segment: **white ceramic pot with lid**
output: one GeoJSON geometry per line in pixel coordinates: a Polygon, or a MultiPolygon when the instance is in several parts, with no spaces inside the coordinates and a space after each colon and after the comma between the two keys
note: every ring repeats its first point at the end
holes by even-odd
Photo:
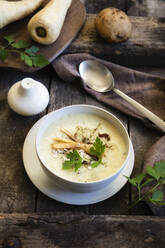
{"type": "Polygon", "coordinates": [[[38,114],[44,110],[47,106],[49,102],[49,93],[46,87],[41,83],[31,78],[25,78],[20,81],[14,84],[9,90],[7,98],[10,108],[17,113],[23,116],[32,116],[38,114]]]}

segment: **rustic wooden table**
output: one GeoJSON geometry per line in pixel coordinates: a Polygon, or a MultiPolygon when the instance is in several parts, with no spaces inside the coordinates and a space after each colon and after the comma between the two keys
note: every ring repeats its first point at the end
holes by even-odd
{"type": "MultiPolygon", "coordinates": [[[[142,123],[98,102],[84,92],[77,89],[59,79],[50,65],[48,67],[32,74],[19,72],[11,70],[0,69],[0,213],[0,247],[21,247],[21,242],[23,247],[56,247],[60,248],[67,247],[117,247],[128,248],[128,247],[161,248],[165,247],[165,218],[154,217],[150,209],[145,203],[141,203],[133,209],[129,211],[128,215],[122,215],[136,196],[134,189],[128,184],[119,192],[114,196],[100,203],[87,206],[74,206],[61,203],[51,199],[41,193],[31,182],[25,172],[22,160],[22,148],[25,137],[31,127],[41,116],[29,117],[21,117],[10,110],[7,104],[7,92],[13,83],[25,77],[32,77],[37,80],[42,82],[49,90],[50,94],[50,103],[47,109],[42,115],[54,110],[68,105],[85,103],[100,106],[115,114],[125,125],[129,133],[135,149],[135,167],[132,175],[142,172],[143,166],[143,160],[146,152],[154,142],[160,138],[160,133],[147,128],[142,123]]],[[[102,58],[106,58],[142,71],[165,76],[165,71],[163,67],[157,66],[160,61],[159,59],[164,53],[163,39],[161,35],[163,31],[163,26],[165,31],[165,22],[163,18],[157,18],[147,17],[143,18],[138,16],[146,16],[165,17],[165,4],[163,0],[96,0],[84,0],[87,9],[88,15],[87,23],[76,40],[72,44],[65,52],[90,52],[102,58]],[[109,54],[105,53],[99,46],[98,40],[95,48],[91,45],[94,38],[90,26],[95,13],[107,6],[113,6],[122,9],[132,16],[133,22],[147,31],[147,24],[151,28],[145,36],[143,32],[135,51],[135,39],[120,47],[116,45],[116,50],[108,48],[109,54]],[[159,37],[154,36],[152,40],[152,30],[153,22],[159,23],[159,37]],[[86,28],[88,32],[91,41],[85,41],[86,37],[86,28]],[[152,59],[145,60],[146,54],[151,55],[152,59]],[[84,42],[81,43],[82,36],[84,36],[84,42]],[[154,67],[148,66],[150,64],[154,65],[154,67]],[[155,55],[157,55],[157,63],[155,55]]]]}

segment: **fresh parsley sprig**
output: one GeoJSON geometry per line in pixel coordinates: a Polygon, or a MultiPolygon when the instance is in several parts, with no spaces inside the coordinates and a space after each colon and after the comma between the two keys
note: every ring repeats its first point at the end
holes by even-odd
{"type": "Polygon", "coordinates": [[[164,199],[164,195],[162,191],[160,189],[161,186],[165,184],[165,160],[161,160],[161,161],[156,162],[153,167],[149,166],[146,167],[146,169],[145,173],[139,174],[135,177],[134,178],[126,177],[127,178],[129,183],[135,187],[137,188],[138,194],[138,199],[133,203],[131,207],[133,207],[138,203],[142,201],[145,201],[150,202],[156,205],[165,205],[164,199]],[[147,184],[151,183],[152,182],[151,186],[149,190],[143,190],[147,184]]]}
{"type": "Polygon", "coordinates": [[[102,160],[100,159],[96,161],[92,163],[91,162],[91,167],[94,168],[95,168],[100,164],[102,163],[102,160]]]}
{"type": "MultiPolygon", "coordinates": [[[[73,168],[75,169],[75,173],[83,164],[83,160],[77,151],[78,150],[72,150],[74,151],[67,154],[66,155],[66,156],[68,160],[65,160],[63,163],[63,169],[69,169],[73,168]]],[[[102,163],[102,162],[101,158],[105,150],[105,146],[102,141],[101,141],[99,137],[97,137],[93,145],[90,150],[90,154],[96,157],[98,160],[91,163],[90,165],[92,168],[96,168],[98,165],[102,163]]]]}
{"type": "Polygon", "coordinates": [[[93,145],[90,149],[90,154],[96,157],[97,157],[98,160],[92,163],[91,162],[91,166],[92,168],[96,168],[98,165],[102,163],[102,155],[104,154],[105,150],[105,146],[102,141],[99,137],[97,137],[93,145]]]}
{"type": "Polygon", "coordinates": [[[45,66],[49,64],[49,62],[44,56],[37,53],[39,50],[40,49],[36,46],[32,45],[27,41],[23,40],[15,41],[13,35],[9,35],[3,37],[7,44],[4,46],[0,45],[0,60],[5,61],[9,54],[9,53],[14,52],[18,53],[20,56],[20,58],[27,66],[32,67],[41,67],[45,66]]]}
{"type": "Polygon", "coordinates": [[[101,159],[102,156],[105,150],[105,146],[99,137],[97,137],[93,145],[90,149],[90,154],[95,156],[99,159],[101,159]]]}
{"type": "Polygon", "coordinates": [[[81,157],[77,151],[78,150],[72,150],[74,151],[69,153],[65,156],[70,160],[65,160],[63,164],[63,169],[66,169],[64,170],[73,168],[75,169],[75,173],[82,165],[82,159],[81,157]]]}

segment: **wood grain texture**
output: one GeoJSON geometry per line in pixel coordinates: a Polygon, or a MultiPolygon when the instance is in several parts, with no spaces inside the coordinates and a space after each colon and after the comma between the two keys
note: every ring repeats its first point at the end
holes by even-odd
{"type": "MultiPolygon", "coordinates": [[[[63,248],[69,247],[72,248],[79,248],[77,247],[86,248],[98,248],[102,247],[107,248],[111,247],[112,248],[140,248],[164,248],[165,244],[165,220],[158,217],[134,217],[122,216],[118,217],[112,216],[99,216],[73,215],[67,216],[69,215],[56,216],[52,214],[22,214],[4,215],[0,214],[0,247],[4,247],[3,245],[5,240],[11,240],[12,236],[17,242],[22,243],[21,247],[28,248],[34,247],[39,248],[43,247],[56,248],[54,247],[63,248]]],[[[14,246],[18,248],[21,246],[14,246]]]]}
{"type": "MultiPolygon", "coordinates": [[[[72,0],[72,2],[71,6],[68,11],[64,24],[59,37],[53,44],[49,45],[41,45],[33,41],[28,33],[27,26],[28,20],[29,22],[29,17],[19,21],[11,24],[0,30],[0,44],[2,44],[3,40],[2,41],[2,36],[12,34],[16,40],[25,40],[29,42],[33,45],[35,45],[39,47],[39,54],[41,54],[45,56],[50,62],[54,60],[59,54],[61,54],[72,41],[76,36],[84,22],[86,17],[86,12],[84,7],[82,3],[78,0],[72,0]]],[[[18,53],[10,53],[8,57],[5,61],[5,62],[0,61],[0,67],[19,69],[19,70],[27,72],[31,72],[39,70],[40,68],[29,67],[25,65],[23,61],[22,62],[18,53]]]]}
{"type": "Polygon", "coordinates": [[[130,17],[133,25],[133,30],[131,38],[126,42],[121,43],[117,44],[111,44],[106,42],[97,34],[94,23],[96,15],[92,14],[87,14],[87,20],[85,24],[77,38],[69,47],[64,53],[70,53],[83,52],[90,53],[101,58],[103,58],[119,64],[128,65],[149,65],[155,66],[164,65],[165,47],[165,40],[164,36],[165,24],[165,18],[143,17],[130,17]]]}
{"type": "Polygon", "coordinates": [[[128,15],[141,16],[148,16],[161,17],[165,17],[165,1],[163,0],[126,0],[126,10],[128,15]]]}
{"type": "Polygon", "coordinates": [[[88,13],[95,13],[95,14],[102,10],[103,9],[109,7],[113,7],[121,9],[124,11],[127,9],[125,9],[126,7],[126,0],[113,0],[109,1],[105,0],[80,0],[85,4],[87,12],[88,13]]]}
{"type": "MultiPolygon", "coordinates": [[[[25,136],[33,123],[37,121],[40,117],[27,118],[21,117],[13,113],[8,107],[6,100],[7,91],[12,84],[18,80],[26,76],[32,76],[33,78],[42,82],[48,87],[50,82],[51,100],[48,111],[49,111],[68,105],[80,103],[87,103],[107,108],[83,92],[77,90],[75,86],[68,85],[58,78],[50,67],[33,74],[0,69],[0,137],[0,212],[25,212],[42,211],[41,215],[30,214],[10,215],[0,215],[0,248],[5,237],[16,235],[20,239],[24,248],[39,247],[68,247],[68,243],[71,247],[108,247],[130,248],[134,247],[155,248],[161,248],[165,246],[164,236],[164,218],[138,217],[125,217],[91,216],[81,217],[81,214],[121,214],[132,200],[136,198],[136,192],[130,189],[128,185],[123,188],[120,192],[111,198],[103,202],[89,206],[72,206],[56,202],[37,191],[30,181],[25,173],[22,162],[22,147],[25,136]],[[53,211],[53,215],[43,215],[47,211],[53,211]],[[63,216],[57,220],[57,216],[60,212],[63,216]],[[78,221],[76,216],[71,215],[78,214],[78,221]],[[61,225],[62,221],[66,225],[61,225]],[[73,244],[70,244],[73,238],[73,244]],[[73,236],[74,233],[78,234],[73,236]]],[[[143,54],[148,55],[156,53],[156,43],[158,49],[163,55],[164,45],[162,35],[164,28],[164,19],[141,18],[141,24],[137,24],[139,37],[137,38],[143,43],[144,38],[146,48],[140,45],[136,53],[128,50],[129,44],[120,44],[121,48],[107,44],[96,35],[92,21],[94,16],[89,15],[89,19],[83,29],[79,36],[68,50],[68,52],[76,52],[84,49],[101,57],[107,58],[111,61],[111,54],[118,63],[129,64],[145,64],[146,60],[141,59],[143,54]],[[127,61],[127,52],[135,55],[127,61]],[[145,25],[146,20],[148,19],[149,31],[145,25]],[[140,33],[140,30],[146,30],[146,34],[140,33]],[[153,53],[151,45],[155,43],[153,53]],[[120,57],[120,48],[124,55],[120,57]],[[153,30],[158,30],[152,37],[153,30]],[[86,41],[87,38],[86,31],[90,39],[86,41]],[[152,26],[155,26],[151,33],[152,26]],[[94,42],[96,39],[96,48],[94,42]]],[[[143,167],[143,159],[150,146],[159,139],[160,134],[144,127],[140,122],[130,119],[128,128],[133,142],[136,153],[136,160],[134,174],[142,171],[143,167]]],[[[99,9],[111,2],[115,7],[124,8],[123,1],[86,0],[85,3],[88,10],[92,13],[97,13],[99,9]]],[[[132,212],[133,214],[152,215],[147,205],[143,204],[136,207],[132,212]]],[[[150,68],[140,67],[135,69],[159,75],[165,76],[164,68],[150,68]]],[[[127,127],[127,117],[115,110],[108,108],[107,109],[119,117],[127,127]]],[[[151,60],[152,55],[149,59],[154,66],[157,62],[157,59],[151,60]]],[[[142,4],[144,1],[138,1],[142,4]]],[[[133,48],[137,48],[134,44],[133,48]]]]}
{"type": "Polygon", "coordinates": [[[0,197],[0,212],[23,212],[34,211],[35,207],[35,197],[36,189],[30,182],[26,174],[23,166],[22,157],[22,149],[24,140],[26,135],[28,131],[34,123],[41,115],[33,117],[22,117],[18,115],[9,109],[7,102],[7,93],[12,84],[20,80],[25,77],[30,76],[39,81],[43,83],[48,87],[49,83],[49,79],[47,76],[48,71],[44,70],[39,73],[31,75],[32,74],[19,73],[14,71],[8,70],[4,70],[0,69],[0,131],[0,197]]]}

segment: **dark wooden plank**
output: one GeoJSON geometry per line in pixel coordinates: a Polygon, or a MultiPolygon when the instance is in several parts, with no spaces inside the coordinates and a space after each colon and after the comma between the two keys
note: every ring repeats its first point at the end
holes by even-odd
{"type": "Polygon", "coordinates": [[[101,58],[103,58],[119,64],[128,65],[141,65],[164,66],[165,46],[164,32],[165,26],[165,18],[141,17],[130,17],[133,25],[133,30],[131,38],[126,42],[118,44],[110,44],[104,41],[97,33],[95,27],[94,22],[96,15],[92,14],[89,14],[87,20],[78,37],[70,46],[64,53],[70,53],[83,52],[90,53],[101,58]]]}
{"type": "MultiPolygon", "coordinates": [[[[57,202],[57,201],[50,199],[39,192],[38,198],[37,211],[41,212],[42,211],[55,211],[57,215],[61,212],[83,213],[96,214],[119,214],[123,213],[123,209],[128,208],[129,200],[129,191],[128,186],[125,186],[123,190],[121,190],[118,194],[111,198],[101,203],[94,204],[89,206],[71,206],[57,202]],[[120,201],[120,204],[117,202],[120,201]]],[[[127,117],[119,112],[100,103],[90,96],[86,94],[83,90],[78,89],[76,86],[76,81],[74,84],[70,83],[64,82],[57,77],[53,70],[52,72],[52,79],[50,93],[51,98],[50,102],[50,106],[48,110],[49,112],[62,107],[74,104],[89,104],[101,107],[111,112],[117,116],[124,124],[127,128],[127,117]]]]}
{"type": "MultiPolygon", "coordinates": [[[[149,148],[160,138],[162,134],[154,130],[149,129],[149,128],[144,126],[141,122],[136,120],[132,118],[130,118],[130,136],[134,146],[135,152],[135,166],[132,177],[133,176],[137,175],[138,173],[142,173],[144,164],[144,158],[149,148]]],[[[152,213],[148,206],[144,203],[141,203],[132,209],[132,214],[151,215],[152,213]]],[[[165,76],[165,73],[164,68],[150,68],[140,67],[138,68],[133,68],[148,73],[149,73],[161,76],[165,76]]],[[[137,197],[137,192],[133,187],[132,190],[132,196],[131,201],[134,202],[137,197]]]]}
{"type": "Polygon", "coordinates": [[[85,5],[88,13],[97,13],[101,10],[108,7],[115,7],[121,9],[125,11],[125,0],[113,0],[109,1],[105,0],[81,0],[85,5]]]}
{"type": "Polygon", "coordinates": [[[165,17],[165,1],[163,0],[126,0],[126,6],[128,15],[141,16],[152,16],[161,17],[165,17]]]}
{"type": "Polygon", "coordinates": [[[8,70],[4,70],[0,69],[0,75],[1,73],[0,82],[0,140],[0,200],[0,212],[22,212],[33,211],[35,207],[35,196],[36,188],[32,184],[28,178],[26,174],[23,166],[22,157],[22,149],[24,140],[27,133],[33,124],[42,115],[38,115],[34,117],[22,117],[18,115],[9,109],[7,102],[7,94],[8,90],[15,82],[20,80],[25,77],[31,77],[43,83],[47,86],[49,85],[48,67],[47,69],[34,74],[19,73],[15,71],[8,70]]]}
{"type": "Polygon", "coordinates": [[[56,216],[52,214],[16,214],[14,215],[0,215],[0,247],[14,247],[21,248],[19,247],[29,248],[34,247],[38,248],[45,247],[53,248],[55,247],[64,248],[68,247],[73,248],[81,247],[82,248],[98,248],[102,247],[107,248],[124,248],[140,248],[165,248],[165,219],[157,217],[140,217],[132,216],[134,217],[122,216],[118,217],[114,216],[104,216],[68,215],[56,216]],[[5,246],[3,245],[8,241],[14,240],[17,246],[5,246]]]}

